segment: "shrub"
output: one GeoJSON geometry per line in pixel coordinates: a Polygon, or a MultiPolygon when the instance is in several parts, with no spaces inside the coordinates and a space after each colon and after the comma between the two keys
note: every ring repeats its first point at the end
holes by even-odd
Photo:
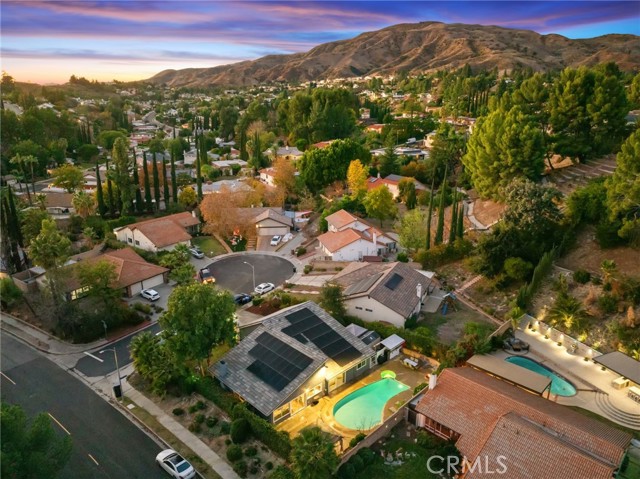
{"type": "Polygon", "coordinates": [[[428,386],[428,383],[423,383],[425,382],[421,383],[414,388],[413,393],[415,395],[417,394],[428,386]]]}
{"type": "Polygon", "coordinates": [[[365,469],[364,468],[365,466],[362,458],[356,454],[349,461],[353,466],[356,473],[358,473],[365,469]]]}
{"type": "Polygon", "coordinates": [[[220,426],[221,434],[229,434],[231,426],[229,422],[224,421],[220,423],[220,426]]]}
{"type": "Polygon", "coordinates": [[[371,449],[366,447],[362,447],[357,453],[357,455],[361,457],[365,466],[372,464],[375,461],[376,457],[376,453],[371,449]]]}
{"type": "Polygon", "coordinates": [[[201,423],[198,422],[194,419],[191,423],[188,428],[191,432],[197,433],[201,431],[201,423]]]}
{"type": "Polygon", "coordinates": [[[288,433],[276,430],[273,425],[249,411],[244,404],[238,404],[233,408],[232,415],[233,419],[244,418],[249,422],[251,434],[257,439],[274,452],[283,458],[288,460],[291,449],[291,441],[288,433]]]}
{"type": "Polygon", "coordinates": [[[225,440],[225,445],[230,446],[232,443],[231,439],[227,438],[225,440]]]}
{"type": "Polygon", "coordinates": [[[184,413],[185,412],[183,408],[181,408],[177,407],[179,408],[174,408],[172,412],[175,416],[182,416],[184,413]]]}
{"type": "Polygon", "coordinates": [[[259,471],[258,465],[254,465],[256,464],[250,466],[249,473],[252,474],[257,474],[259,471]]]}
{"type": "Polygon", "coordinates": [[[610,314],[615,313],[617,310],[618,301],[616,297],[610,294],[605,293],[601,295],[598,299],[598,305],[601,310],[605,313],[610,314]]]}
{"type": "Polygon", "coordinates": [[[354,466],[352,465],[350,461],[341,466],[338,471],[338,477],[341,479],[352,479],[354,478],[356,474],[354,466]]]}
{"type": "Polygon", "coordinates": [[[139,302],[135,302],[132,307],[135,310],[145,314],[151,314],[151,306],[148,304],[139,302]]]}
{"type": "Polygon", "coordinates": [[[196,406],[198,410],[205,410],[207,406],[205,401],[199,400],[198,402],[197,400],[196,406]]]}
{"type": "Polygon", "coordinates": [[[299,257],[300,256],[306,254],[307,251],[306,248],[302,247],[298,247],[296,250],[295,254],[299,257]]]}
{"type": "Polygon", "coordinates": [[[414,329],[417,327],[418,321],[418,316],[414,314],[407,319],[405,323],[405,328],[408,329],[414,329]]]}
{"type": "Polygon", "coordinates": [[[206,416],[205,415],[200,413],[200,414],[195,415],[194,419],[194,423],[195,422],[199,424],[203,424],[205,422],[206,418],[206,416]]]}
{"type": "Polygon", "coordinates": [[[243,456],[243,452],[240,446],[236,444],[231,444],[227,449],[226,453],[227,459],[231,462],[235,462],[240,460],[243,456]]]}
{"type": "Polygon", "coordinates": [[[253,446],[249,446],[251,447],[246,448],[244,452],[244,455],[248,457],[255,457],[257,454],[257,448],[253,446]]]}
{"type": "Polygon", "coordinates": [[[278,465],[268,477],[270,479],[295,479],[295,475],[293,473],[288,467],[282,465],[278,465]]]}
{"type": "Polygon", "coordinates": [[[211,428],[215,427],[219,421],[217,417],[213,416],[209,416],[206,420],[206,425],[211,428]]]}
{"type": "Polygon", "coordinates": [[[191,414],[196,413],[194,412],[198,411],[198,407],[195,404],[188,407],[188,412],[191,414]]]}
{"type": "Polygon", "coordinates": [[[359,432],[355,437],[350,440],[349,447],[353,448],[354,447],[366,437],[366,434],[362,433],[364,432],[359,432]]]}
{"type": "Polygon", "coordinates": [[[245,442],[249,437],[251,430],[249,423],[245,418],[239,418],[232,421],[230,432],[232,441],[237,444],[245,442]]]}
{"type": "Polygon", "coordinates": [[[584,284],[588,283],[591,279],[591,275],[588,271],[580,269],[576,270],[573,274],[573,280],[580,284],[584,284]]]}
{"type": "Polygon", "coordinates": [[[264,300],[264,298],[260,296],[256,296],[253,300],[252,302],[253,306],[259,306],[264,300]]]}
{"type": "Polygon", "coordinates": [[[3,308],[10,308],[22,299],[23,293],[13,281],[10,277],[5,277],[0,280],[0,299],[3,308]]]}
{"type": "Polygon", "coordinates": [[[530,276],[533,266],[530,262],[526,261],[521,258],[517,257],[513,257],[511,258],[507,258],[504,263],[504,270],[507,275],[511,278],[517,281],[524,281],[530,276]]]}
{"type": "Polygon", "coordinates": [[[248,470],[248,466],[246,462],[241,460],[241,461],[236,462],[233,466],[234,471],[241,477],[244,478],[247,476],[248,470]]]}
{"type": "Polygon", "coordinates": [[[313,270],[313,266],[309,264],[308,264],[306,265],[305,265],[303,270],[304,274],[308,274],[309,273],[313,270]]]}
{"type": "Polygon", "coordinates": [[[409,259],[407,253],[403,252],[401,252],[397,254],[397,261],[405,263],[407,263],[409,259]]]}
{"type": "Polygon", "coordinates": [[[274,466],[272,462],[270,461],[269,461],[265,463],[265,468],[268,470],[272,470],[274,466]]]}

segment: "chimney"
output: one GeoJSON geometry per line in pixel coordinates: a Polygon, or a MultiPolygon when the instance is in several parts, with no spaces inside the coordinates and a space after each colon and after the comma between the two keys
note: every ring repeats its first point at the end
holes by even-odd
{"type": "Polygon", "coordinates": [[[420,301],[422,300],[422,285],[420,282],[416,287],[416,292],[417,296],[420,301]]]}
{"type": "Polygon", "coordinates": [[[222,359],[219,363],[218,368],[218,375],[221,379],[222,378],[226,377],[228,374],[228,367],[225,361],[223,360],[222,359]]]}
{"type": "Polygon", "coordinates": [[[429,374],[429,382],[428,389],[431,390],[435,389],[437,382],[437,375],[433,374],[429,374]]]}
{"type": "Polygon", "coordinates": [[[192,217],[195,218],[196,218],[196,213],[194,209],[191,213],[192,217]]]}
{"type": "Polygon", "coordinates": [[[380,173],[378,170],[377,177],[379,180],[381,177],[380,173]]]}
{"type": "Polygon", "coordinates": [[[375,230],[374,229],[372,237],[372,241],[374,249],[374,251],[377,255],[377,234],[375,230]]]}

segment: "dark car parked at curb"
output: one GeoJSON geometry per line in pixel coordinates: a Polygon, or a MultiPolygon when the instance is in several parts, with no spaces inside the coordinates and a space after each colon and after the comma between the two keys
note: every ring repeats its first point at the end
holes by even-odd
{"type": "Polygon", "coordinates": [[[240,293],[242,294],[238,294],[234,295],[234,300],[237,305],[243,305],[248,303],[252,301],[253,298],[252,295],[244,293],[240,293]]]}

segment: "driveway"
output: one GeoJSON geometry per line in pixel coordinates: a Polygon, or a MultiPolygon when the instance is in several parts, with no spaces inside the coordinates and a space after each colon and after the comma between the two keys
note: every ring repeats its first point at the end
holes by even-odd
{"type": "Polygon", "coordinates": [[[236,255],[223,258],[210,264],[209,267],[216,279],[216,283],[219,287],[227,289],[235,294],[252,292],[254,288],[251,264],[255,270],[255,284],[257,285],[263,282],[270,282],[278,286],[282,284],[294,275],[294,265],[288,260],[279,256],[256,254],[248,254],[236,255]]]}

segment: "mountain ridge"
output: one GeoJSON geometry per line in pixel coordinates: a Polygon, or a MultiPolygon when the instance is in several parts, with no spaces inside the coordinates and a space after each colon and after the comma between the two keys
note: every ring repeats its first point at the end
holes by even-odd
{"type": "Polygon", "coordinates": [[[640,69],[640,37],[629,34],[610,34],[587,39],[570,39],[558,34],[541,34],[528,30],[509,29],[505,27],[434,22],[398,24],[375,31],[362,33],[353,38],[321,44],[303,53],[269,55],[256,59],[208,68],[194,68],[175,70],[165,70],[146,80],[152,83],[178,87],[200,87],[209,85],[232,86],[248,86],[277,81],[299,82],[380,74],[384,75],[402,71],[412,73],[432,71],[445,68],[459,68],[468,63],[473,69],[489,69],[510,70],[517,67],[530,67],[537,71],[542,71],[615,61],[622,70],[640,69]]]}

